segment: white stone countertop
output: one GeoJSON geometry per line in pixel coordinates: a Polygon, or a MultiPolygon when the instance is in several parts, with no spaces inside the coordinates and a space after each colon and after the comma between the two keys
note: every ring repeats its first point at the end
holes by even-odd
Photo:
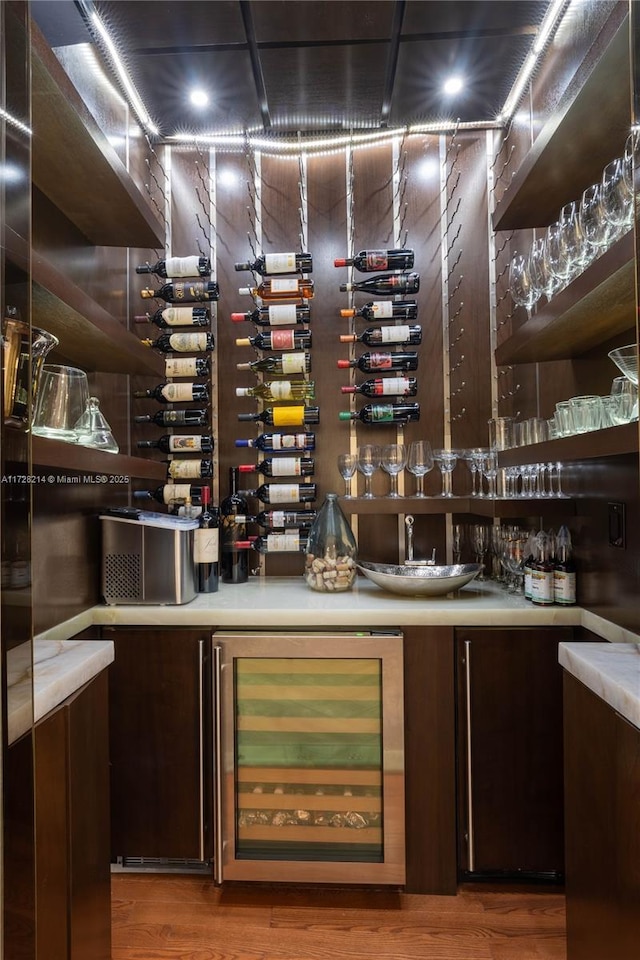
{"type": "Polygon", "coordinates": [[[593,643],[565,642],[559,644],[559,663],[570,673],[633,725],[640,728],[640,643],[593,643]]]}

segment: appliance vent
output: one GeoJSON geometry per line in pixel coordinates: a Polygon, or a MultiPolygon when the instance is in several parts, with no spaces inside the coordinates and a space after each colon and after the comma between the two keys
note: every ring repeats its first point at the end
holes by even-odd
{"type": "Polygon", "coordinates": [[[142,599],[141,558],[140,554],[125,553],[121,554],[107,554],[104,559],[104,590],[105,600],[130,600],[134,601],[142,599]]]}
{"type": "Polygon", "coordinates": [[[210,861],[203,861],[192,859],[157,858],[145,857],[125,857],[117,857],[116,862],[111,864],[111,872],[144,872],[165,873],[174,872],[179,873],[210,874],[212,869],[210,861]]]}

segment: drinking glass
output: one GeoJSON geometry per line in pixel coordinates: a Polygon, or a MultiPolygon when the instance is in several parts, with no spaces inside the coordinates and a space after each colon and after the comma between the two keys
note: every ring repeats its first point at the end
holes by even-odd
{"type": "Polygon", "coordinates": [[[515,252],[510,264],[510,290],[513,301],[516,305],[525,307],[528,317],[531,317],[532,308],[537,301],[539,294],[533,282],[529,268],[529,258],[515,252]]]}
{"type": "Polygon", "coordinates": [[[638,418],[638,387],[626,377],[617,377],[613,380],[610,393],[616,400],[611,413],[615,424],[623,424],[638,418]]]}
{"type": "Polygon", "coordinates": [[[529,257],[529,267],[532,284],[539,298],[543,295],[549,302],[559,287],[559,282],[549,270],[546,258],[545,243],[545,239],[541,237],[536,239],[532,246],[529,257]]]}
{"type": "Polygon", "coordinates": [[[596,395],[587,395],[571,398],[569,401],[572,413],[574,428],[576,433],[580,434],[599,429],[601,425],[602,418],[600,397],[596,395]]]}
{"type": "Polygon", "coordinates": [[[433,451],[434,460],[438,463],[442,477],[442,489],[441,496],[449,498],[453,496],[451,486],[451,475],[456,464],[458,457],[457,452],[443,449],[437,449],[433,451]]]}
{"type": "Polygon", "coordinates": [[[391,483],[390,490],[387,496],[393,498],[398,498],[397,479],[398,475],[405,467],[407,459],[407,454],[406,445],[395,443],[386,445],[382,449],[380,462],[384,471],[389,474],[391,483]]]}
{"type": "Polygon", "coordinates": [[[424,487],[424,476],[432,470],[434,465],[434,458],[430,442],[425,440],[413,441],[409,446],[406,466],[410,473],[416,477],[416,491],[414,495],[421,498],[425,498],[424,487]]]}
{"type": "Polygon", "coordinates": [[[374,496],[371,490],[371,479],[376,470],[380,467],[381,457],[381,451],[379,446],[371,444],[367,444],[359,447],[358,451],[357,468],[365,479],[365,488],[363,497],[369,499],[374,496]]]}
{"type": "Polygon", "coordinates": [[[514,418],[508,417],[492,418],[488,421],[489,435],[489,449],[502,451],[514,447],[513,432],[514,418]]]}
{"type": "Polygon", "coordinates": [[[573,420],[573,415],[571,405],[569,401],[561,401],[556,404],[556,409],[555,414],[558,431],[559,436],[567,436],[572,435],[576,432],[573,420]]]}
{"type": "Polygon", "coordinates": [[[358,458],[356,454],[347,453],[338,455],[338,468],[341,476],[345,483],[345,498],[352,498],[351,487],[352,478],[357,469],[358,462],[358,458]]]}
{"type": "Polygon", "coordinates": [[[89,392],[87,376],[85,372],[76,368],[60,365],[43,365],[32,428],[32,434],[77,443],[78,435],[76,425],[88,408],[89,392]]]}

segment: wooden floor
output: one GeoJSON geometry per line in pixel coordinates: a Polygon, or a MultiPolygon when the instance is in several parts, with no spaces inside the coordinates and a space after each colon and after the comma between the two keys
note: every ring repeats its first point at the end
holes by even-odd
{"type": "Polygon", "coordinates": [[[380,890],[297,889],[240,885],[219,888],[199,876],[149,874],[113,874],[112,879],[113,930],[112,960],[415,960],[566,960],[564,896],[538,888],[490,888],[484,885],[464,886],[457,897],[420,896],[380,890]]]}

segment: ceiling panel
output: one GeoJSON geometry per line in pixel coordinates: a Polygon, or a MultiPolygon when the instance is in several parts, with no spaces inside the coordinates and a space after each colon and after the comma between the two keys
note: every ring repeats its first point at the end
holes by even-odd
{"type": "Polygon", "coordinates": [[[353,40],[383,40],[389,37],[392,24],[394,4],[391,0],[376,0],[372,2],[349,2],[308,0],[252,0],[251,9],[258,42],[343,42],[353,40]]]}
{"type": "Polygon", "coordinates": [[[239,3],[235,0],[145,0],[97,0],[95,8],[109,28],[113,31],[124,51],[129,54],[136,50],[140,53],[157,48],[197,47],[209,44],[244,43],[246,39],[239,3]]]}

